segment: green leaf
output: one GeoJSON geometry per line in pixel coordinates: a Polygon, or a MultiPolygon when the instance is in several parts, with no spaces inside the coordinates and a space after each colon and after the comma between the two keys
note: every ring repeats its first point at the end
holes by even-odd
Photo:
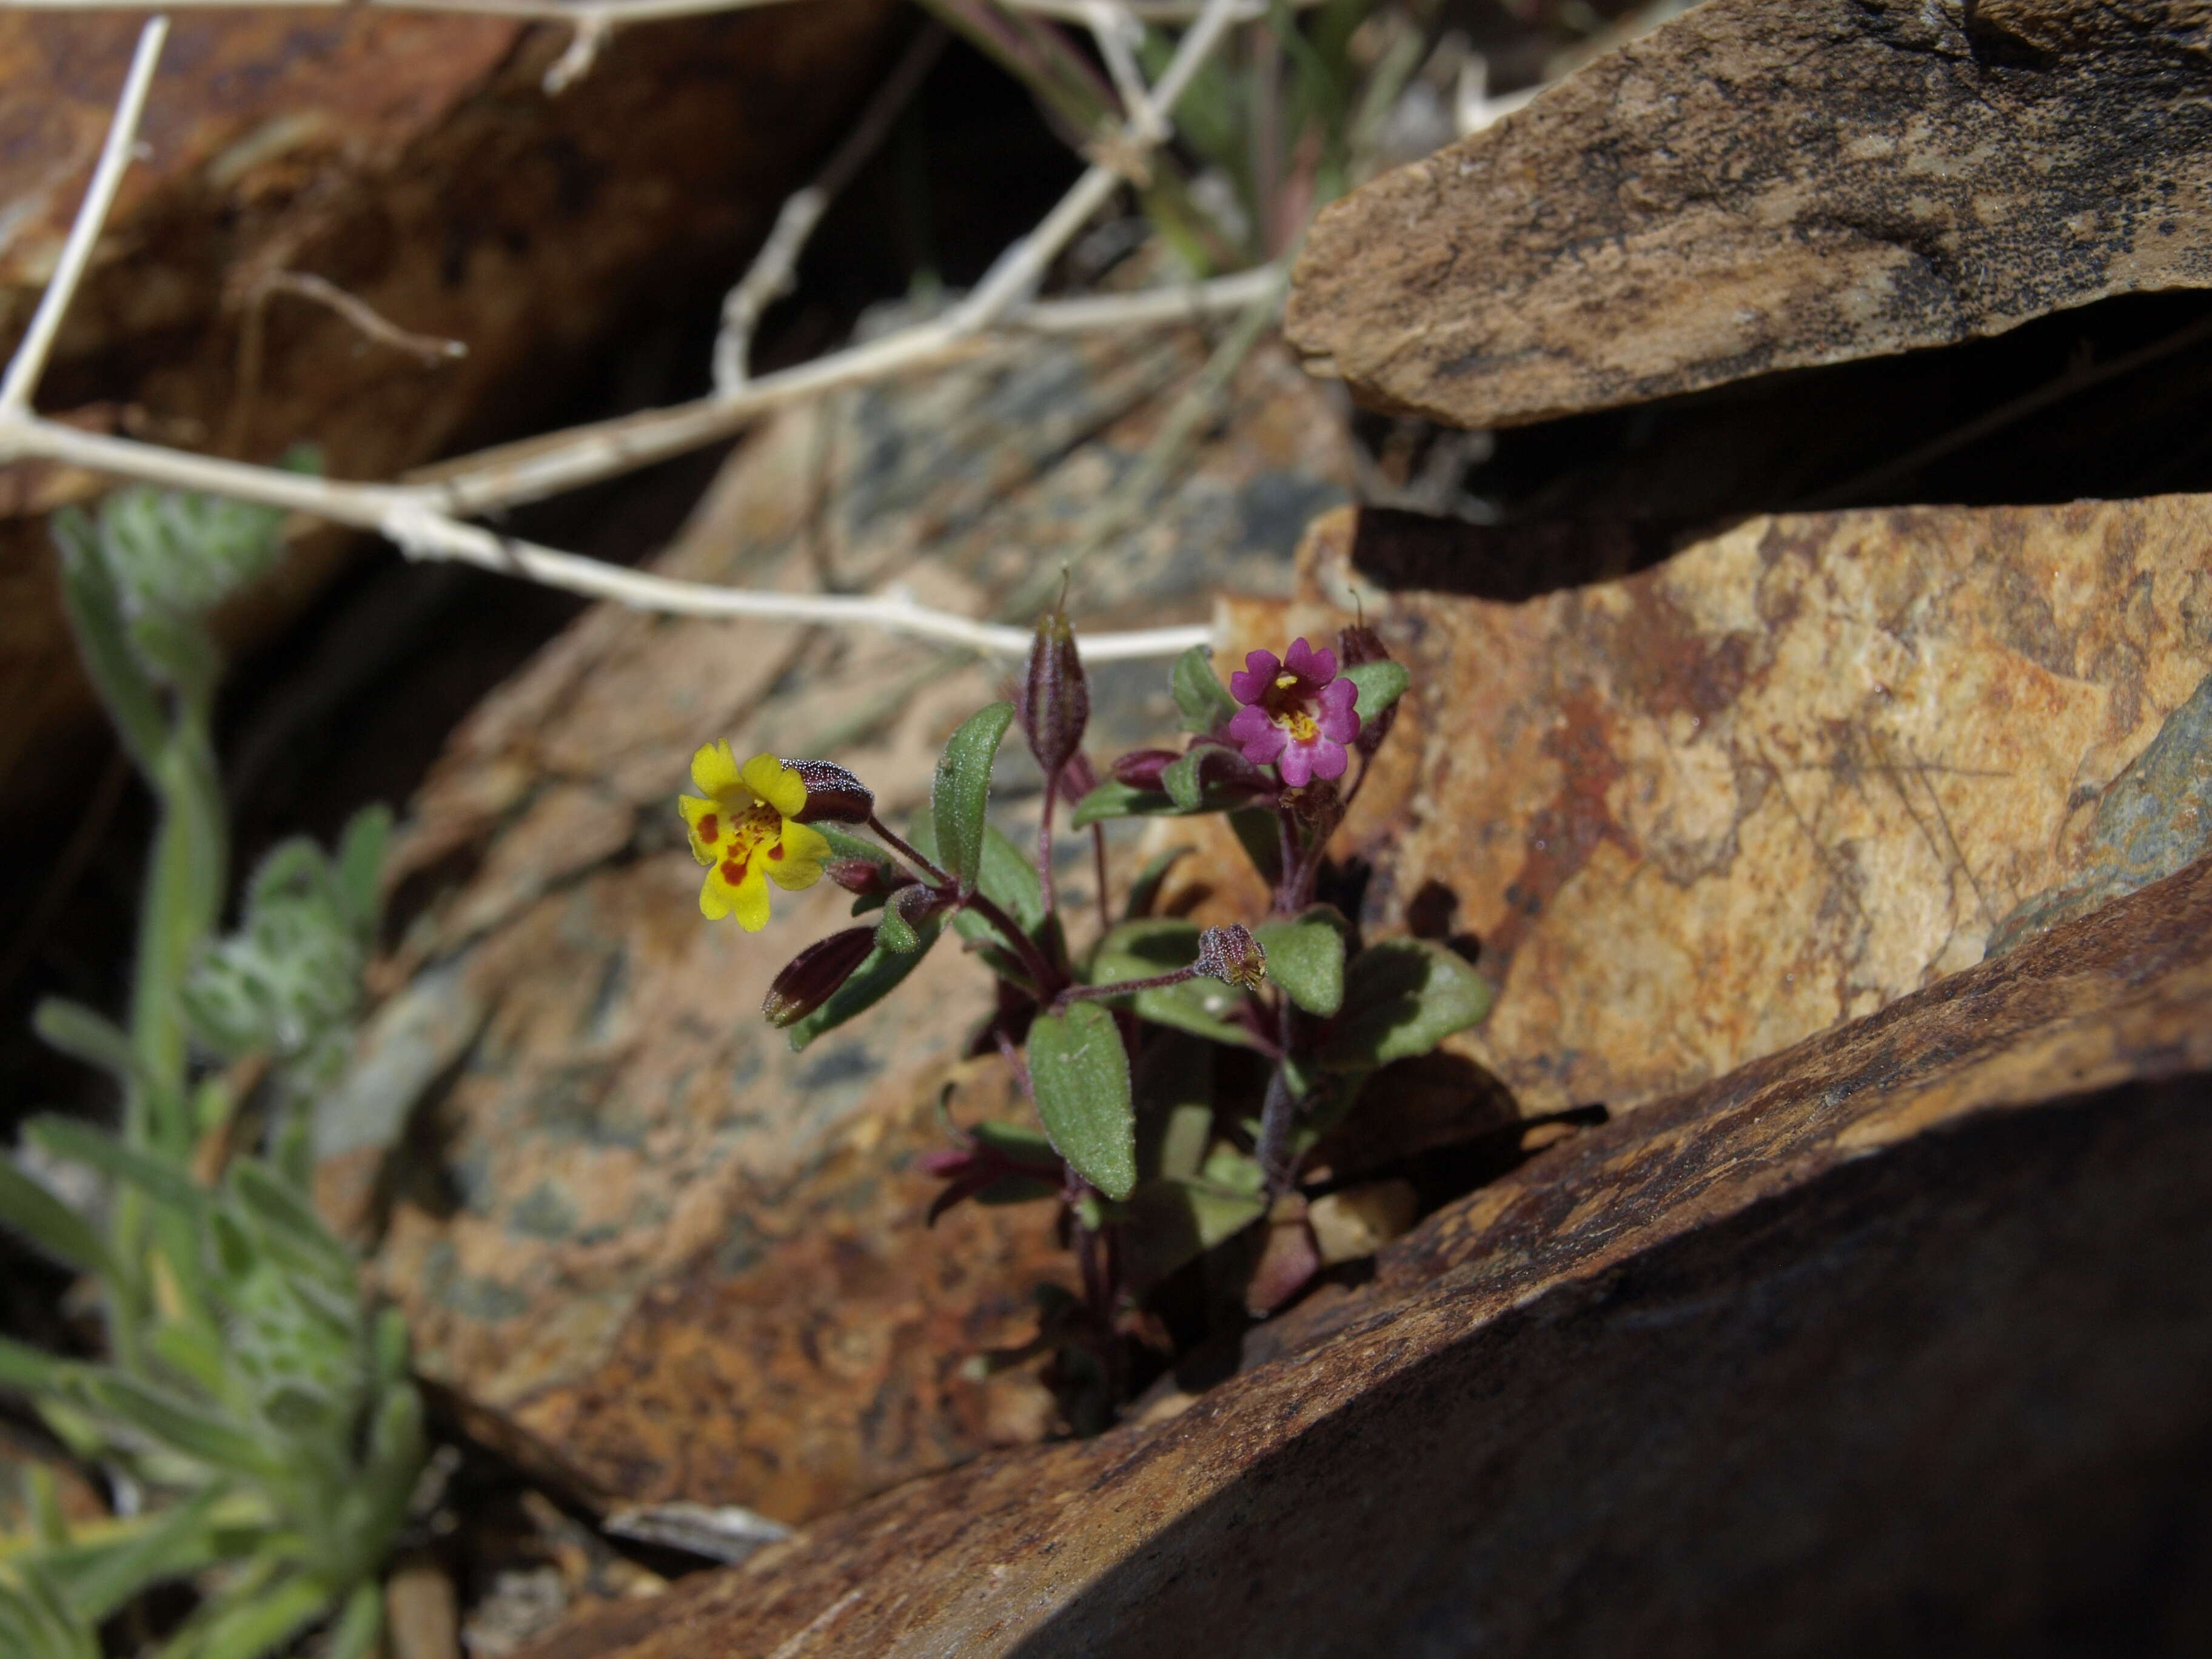
{"type": "Polygon", "coordinates": [[[938,861],[964,892],[976,886],[981,874],[985,840],[985,817],[995,753],[1013,717],[1013,704],[1001,701],[977,712],[951,734],[939,761],[933,787],[932,817],[939,845],[938,861]]]}
{"type": "Polygon", "coordinates": [[[182,1651],[192,1659],[262,1659],[324,1613],[332,1598],[331,1590],[310,1576],[295,1574],[252,1598],[226,1607],[196,1632],[196,1638],[182,1651]]]}
{"type": "Polygon", "coordinates": [[[822,1034],[847,1022],[887,996],[923,959],[941,933],[939,920],[933,918],[915,931],[921,935],[919,947],[909,952],[887,951],[878,945],[822,1006],[792,1024],[787,1031],[793,1051],[801,1051],[822,1034]]]}
{"type": "Polygon", "coordinates": [[[1050,1167],[1058,1156],[1047,1136],[1021,1126],[988,1119],[975,1123],[967,1131],[976,1142],[1018,1161],[1050,1167]]]}
{"type": "Polygon", "coordinates": [[[887,873],[895,872],[902,867],[901,861],[877,842],[852,833],[834,823],[825,822],[811,825],[830,844],[834,855],[840,858],[859,858],[872,862],[887,873]]]}
{"type": "Polygon", "coordinates": [[[76,1212],[4,1157],[0,1157],[0,1221],[45,1254],[79,1271],[106,1274],[110,1258],[98,1231],[76,1212]]]}
{"type": "MultiPolygon", "coordinates": [[[[1197,958],[1200,928],[1194,923],[1173,917],[1123,923],[1101,940],[1090,963],[1089,983],[1098,984],[1149,977],[1188,965],[1197,958]]],[[[1130,1004],[1141,1018],[1219,1042],[1258,1047],[1250,1031],[1231,1018],[1245,994],[1217,980],[1200,978],[1134,994],[1130,1004]]]]}
{"type": "Polygon", "coordinates": [[[1268,1207],[1267,1199],[1193,1179],[1159,1178],[1145,1182],[1132,1195],[1121,1234],[1124,1268],[1133,1285],[1141,1288],[1155,1285],[1197,1256],[1230,1239],[1263,1217],[1268,1207]]]}
{"type": "Polygon", "coordinates": [[[1414,939],[1397,939],[1370,945],[1352,958],[1346,969],[1343,1006],[1317,1056],[1322,1069],[1334,1072],[1361,1071],[1429,1052],[1446,1036],[1476,1024],[1490,1011],[1492,988],[1465,960],[1440,945],[1414,939]]]}
{"type": "Polygon", "coordinates": [[[191,1401],[118,1372],[102,1371],[79,1375],[76,1389],[90,1407],[134,1427],[173,1450],[213,1467],[262,1480],[282,1476],[273,1452],[253,1432],[191,1401]]]}
{"type": "Polygon", "coordinates": [[[879,951],[904,955],[915,953],[922,948],[921,935],[902,913],[896,905],[886,903],[877,926],[875,934],[875,948],[879,951]]]}
{"type": "Polygon", "coordinates": [[[366,945],[372,939],[381,912],[380,877],[393,825],[390,807],[377,802],[361,809],[349,820],[341,839],[335,869],[337,895],[345,915],[366,945]]]}
{"type": "Polygon", "coordinates": [[[1078,1002],[1062,1012],[1042,1014],[1033,1024],[1027,1048],[1032,1083],[1041,1119],[1056,1150],[1084,1178],[1110,1199],[1126,1199],[1136,1185],[1134,1115],[1128,1061],[1113,1015],[1097,1002],[1078,1002]]]}
{"type": "Polygon", "coordinates": [[[384,1601],[380,1586],[372,1579],[358,1583],[349,1596],[326,1641],[322,1659],[368,1659],[376,1650],[383,1628],[384,1601]]]}
{"type": "Polygon", "coordinates": [[[108,1018],[84,1005],[60,998],[42,999],[34,1011],[32,1022],[34,1031],[50,1048],[103,1071],[127,1086],[136,1081],[139,1071],[128,1035],[108,1018]]]}
{"type": "MultiPolygon", "coordinates": [[[[1098,822],[1124,817],[1178,817],[1219,811],[1234,812],[1251,799],[1248,791],[1217,785],[1206,786],[1197,795],[1194,805],[1186,807],[1165,792],[1141,790],[1109,777],[1086,794],[1077,805],[1070,819],[1071,828],[1079,829],[1098,822]]],[[[1184,765],[1192,758],[1187,755],[1168,769],[1184,765]]]]}
{"type": "Polygon", "coordinates": [[[1166,878],[1176,863],[1196,849],[1186,844],[1170,848],[1157,854],[1148,861],[1132,884],[1125,908],[1125,920],[1138,920],[1149,916],[1166,878]]]}
{"type": "Polygon", "coordinates": [[[1395,705],[1410,686],[1411,674],[1404,665],[1390,659],[1382,659],[1346,667],[1340,675],[1358,687],[1355,709],[1363,723],[1372,720],[1395,705]]]}
{"type": "Polygon", "coordinates": [[[1198,811],[1203,791],[1200,767],[1205,757],[1202,748],[1194,748],[1166,768],[1161,775],[1161,781],[1170,799],[1180,811],[1188,813],[1198,811]]]}
{"type": "Polygon", "coordinates": [[[1235,715],[1239,706],[1213,671],[1210,648],[1195,645],[1176,661],[1171,678],[1171,692],[1182,717],[1183,730],[1197,733],[1207,732],[1235,715]]]}
{"type": "Polygon", "coordinates": [[[167,735],[167,725],[157,691],[130,644],[119,591],[99,546],[99,532],[82,512],[71,506],[55,513],[50,524],[62,556],[64,599],[84,667],[100,694],[127,754],[143,775],[150,780],[167,735]]]}
{"type": "Polygon", "coordinates": [[[0,1336],[0,1387],[37,1395],[58,1391],[68,1382],[77,1369],[70,1362],[9,1338],[0,1336]]]}
{"type": "Polygon", "coordinates": [[[1253,930],[1267,954],[1267,974],[1301,1009],[1321,1016],[1336,1015],[1343,1001],[1346,921],[1332,906],[1316,905],[1297,918],[1265,921],[1253,930]]]}
{"type": "Polygon", "coordinates": [[[228,1178],[242,1206],[255,1218],[271,1243],[282,1247],[272,1251],[289,1264],[305,1269],[351,1294],[356,1289],[356,1266],[350,1252],[323,1224],[308,1198],[289,1182],[258,1159],[240,1159],[233,1165],[228,1178]]]}
{"type": "Polygon", "coordinates": [[[156,1201],[194,1217],[205,1212],[208,1196],[182,1169],[157,1156],[131,1148],[111,1134],[75,1120],[49,1115],[33,1118],[23,1127],[26,1138],[52,1155],[84,1165],[122,1184],[139,1189],[156,1201]]]}
{"type": "Polygon", "coordinates": [[[151,1584],[193,1575],[221,1557],[221,1547],[209,1517],[227,1491],[219,1483],[204,1487],[184,1503],[152,1518],[142,1531],[78,1560],[63,1577],[62,1588],[74,1611],[94,1621],[104,1620],[151,1584]]]}

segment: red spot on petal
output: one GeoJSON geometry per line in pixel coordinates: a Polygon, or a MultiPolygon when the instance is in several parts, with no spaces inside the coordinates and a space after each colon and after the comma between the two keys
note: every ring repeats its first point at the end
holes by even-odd
{"type": "Polygon", "coordinates": [[[769,850],[768,855],[772,860],[781,861],[785,856],[785,850],[780,843],[769,850]]]}
{"type": "Polygon", "coordinates": [[[726,882],[734,886],[742,884],[748,869],[748,860],[742,859],[732,859],[721,864],[720,872],[726,882]]]}
{"type": "Polygon", "coordinates": [[[710,844],[719,840],[720,832],[720,820],[717,815],[710,813],[702,817],[698,822],[697,831],[702,840],[710,844]]]}

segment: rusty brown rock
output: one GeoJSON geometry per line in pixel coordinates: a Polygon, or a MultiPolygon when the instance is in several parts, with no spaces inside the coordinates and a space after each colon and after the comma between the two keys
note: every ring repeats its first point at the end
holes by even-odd
{"type": "MultiPolygon", "coordinates": [[[[848,896],[828,884],[778,899],[760,936],[704,923],[673,803],[698,744],[833,757],[864,779],[894,824],[927,799],[938,745],[997,689],[998,672],[875,634],[670,620],[607,608],[587,614],[464,724],[416,802],[394,857],[404,935],[354,1076],[319,1112],[319,1197],[356,1228],[382,1231],[374,1269],[410,1317],[424,1373],[482,1434],[586,1496],[741,1504],[793,1522],[1054,1426],[1052,1402],[1031,1365],[973,1381],[966,1361],[1035,1333],[1032,1288],[1066,1273],[1048,1206],[960,1210],[925,1229],[933,1184],[909,1168],[916,1152],[945,1143],[933,1114],[939,1084],[956,1080],[955,1116],[1020,1115],[995,1066],[963,1066],[959,1053],[988,1006],[988,976],[947,943],[882,1006],[795,1056],[758,1012],[771,977],[801,946],[848,922],[848,896]]],[[[733,459],[662,569],[704,580],[814,587],[822,562],[864,587],[898,577],[926,603],[976,615],[1029,586],[1151,441],[1205,349],[1194,332],[1002,354],[922,384],[843,396],[770,422],[733,459]]],[[[1233,389],[1229,424],[1136,532],[1078,573],[1072,605],[1086,626],[1204,617],[1224,575],[1289,592],[1289,546],[1305,516],[1342,494],[1341,427],[1284,353],[1251,359],[1233,389]]],[[[1159,663],[1110,665],[1092,677],[1094,745],[1157,738],[1175,721],[1159,663]]],[[[1071,838],[1066,913],[1088,930],[1088,853],[1071,838]]],[[[1008,796],[1036,792],[1036,770],[1012,743],[998,765],[1008,796]]]]}
{"type": "Polygon", "coordinates": [[[1354,595],[1414,675],[1408,713],[1391,740],[1402,770],[1381,776],[1340,843],[1374,860],[1364,917],[1369,929],[1455,936],[1500,989],[1488,1020],[1448,1047],[1504,1084],[1531,1115],[1598,1101],[1619,1111],[1714,1077],[1978,962],[2009,914],[2041,894],[2094,878],[2106,898],[2203,852],[2208,840],[2202,684],[2212,672],[2212,498],[2179,496],[2050,507],[1891,510],[1748,519],[1632,575],[1504,599],[1480,597],[1500,581],[1485,549],[1510,566],[1513,535],[1346,511],[1318,524],[1307,551],[1314,603],[1229,607],[1224,662],[1249,647],[1335,629],[1354,595]],[[2169,728],[2146,806],[2100,813],[2108,792],[2169,728]],[[2157,823],[2141,863],[2112,863],[2113,819],[2157,823]]]}
{"type": "Polygon", "coordinates": [[[2212,1617],[2206,1411],[2198,1382],[2212,1349],[2212,863],[2204,863],[1850,1025],[1581,1137],[1428,1220],[1382,1253],[1376,1283],[1281,1322],[1269,1357],[1163,1423],[991,1459],[872,1502],[652,1604],[578,1623],[532,1650],[532,1659],[667,1659],[706,1649],[734,1656],[866,1654],[1783,1653],[1815,1645],[1914,1654],[2093,1650],[2044,1638],[2062,1618],[2142,1651],[2185,1652],[2212,1617]]]}
{"type": "MultiPolygon", "coordinates": [[[[149,155],[130,171],[100,252],[63,329],[40,404],[94,427],[264,460],[302,439],[320,445],[334,476],[380,477],[506,432],[558,404],[640,301],[733,271],[877,69],[895,12],[881,0],[842,0],[623,30],[586,76],[556,99],[538,84],[568,31],[505,19],[356,9],[196,11],[177,18],[142,128],[149,155]],[[404,330],[461,341],[469,355],[430,365],[363,339],[329,309],[258,285],[283,271],[324,277],[404,330]],[[242,386],[241,334],[249,316],[262,321],[260,369],[242,386]]],[[[98,149],[142,20],[133,15],[9,12],[0,21],[0,341],[11,342],[36,305],[98,149]]],[[[92,707],[60,615],[44,514],[103,487],[89,475],[29,462],[0,470],[1,830],[80,787],[92,707]]],[[[296,613],[331,571],[337,544],[321,538],[230,618],[234,638],[257,641],[296,613]]]]}
{"type": "Polygon", "coordinates": [[[2212,76],[2199,46],[2212,9],[2197,0],[1711,0],[1595,62],[1489,129],[1370,184],[1322,213],[1298,263],[1286,326],[1293,343],[1372,403],[1471,428],[1511,425],[1680,393],[1753,374],[1957,342],[2112,295],[2212,284],[2212,76]]]}

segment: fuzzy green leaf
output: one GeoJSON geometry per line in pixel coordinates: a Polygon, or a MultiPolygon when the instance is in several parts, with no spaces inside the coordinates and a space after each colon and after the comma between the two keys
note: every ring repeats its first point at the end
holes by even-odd
{"type": "Polygon", "coordinates": [[[344,914],[366,945],[372,940],[381,912],[380,877],[393,825],[391,808],[377,802],[361,809],[349,820],[342,836],[335,864],[336,893],[344,914]]]}
{"type": "Polygon", "coordinates": [[[1249,806],[1228,813],[1227,822],[1257,872],[1271,887],[1279,883],[1283,876],[1281,833],[1276,812],[1265,807],[1249,806]]]}
{"type": "Polygon", "coordinates": [[[167,724],[155,686],[131,647],[124,617],[122,597],[100,548],[98,530],[82,511],[71,506],[55,514],[50,524],[62,556],[64,600],[85,669],[100,695],[125,750],[142,775],[150,779],[167,735],[167,724]]]}
{"type": "Polygon", "coordinates": [[[1302,1010],[1324,1017],[1337,1014],[1344,999],[1346,921],[1331,906],[1316,905],[1297,918],[1265,921],[1253,931],[1267,954],[1267,974],[1302,1010]]]}
{"type": "Polygon", "coordinates": [[[1239,705],[1212,670],[1211,649],[1204,646],[1194,646],[1176,660],[1171,676],[1171,691],[1182,719],[1183,730],[1196,733],[1209,732],[1235,715],[1239,705]]]}
{"type": "Polygon", "coordinates": [[[95,1621],[106,1620],[149,1585],[195,1574],[220,1558],[222,1550],[210,1516],[227,1491],[219,1484],[206,1486],[174,1508],[155,1516],[140,1530],[106,1547],[85,1553],[62,1577],[62,1588],[71,1607],[80,1614],[95,1621]]]}
{"type": "Polygon", "coordinates": [[[33,1118],[24,1127],[24,1136],[49,1153],[84,1165],[125,1186],[137,1188],[156,1201],[194,1217],[204,1212],[208,1196],[182,1169],[161,1158],[130,1147],[109,1133],[77,1121],[49,1115],[33,1118]]]}
{"type": "Polygon", "coordinates": [[[1027,1048],[1031,1079],[1041,1119],[1055,1148],[1084,1178],[1110,1199],[1127,1198],[1136,1182],[1133,1103],[1127,1060],[1113,1014],[1096,1002],[1079,1002],[1062,1012],[1041,1014],[1032,1027],[1027,1048]]]}
{"type": "Polygon", "coordinates": [[[325,1613],[331,1599],[331,1591],[312,1576],[296,1575],[283,1580],[262,1594],[224,1607],[196,1632],[196,1638],[182,1651],[192,1659],[263,1659],[325,1613]]]}
{"type": "Polygon", "coordinates": [[[67,1266],[83,1272],[106,1274],[109,1267],[109,1255],[97,1231],[76,1212],[4,1157],[0,1157],[0,1224],[22,1237],[36,1249],[67,1266]]]}
{"type": "Polygon", "coordinates": [[[933,789],[932,816],[939,842],[938,860],[964,891],[975,888],[981,875],[985,840],[985,818],[994,757],[1014,714],[1012,703],[1001,701],[977,712],[951,734],[938,763],[933,789]]]}
{"type": "Polygon", "coordinates": [[[1397,939],[1370,945],[1352,959],[1346,969],[1343,1006],[1317,1058],[1324,1071],[1358,1072],[1427,1053],[1447,1036],[1478,1023],[1490,1010],[1492,989],[1466,960],[1443,946],[1421,939],[1397,939]]]}
{"type": "Polygon", "coordinates": [[[1343,668],[1341,676],[1358,687],[1355,710],[1363,723],[1372,720],[1395,704],[1410,685],[1411,675],[1406,665],[1390,659],[1382,659],[1343,668]]]}
{"type": "Polygon", "coordinates": [[[46,1394],[61,1389],[77,1369],[69,1362],[9,1338],[0,1336],[0,1387],[26,1393],[46,1394]]]}
{"type": "Polygon", "coordinates": [[[32,1023],[34,1031],[50,1048],[104,1072],[127,1086],[137,1078],[137,1060],[128,1036],[111,1020],[86,1006],[62,998],[43,999],[33,1012],[32,1023]]]}
{"type": "Polygon", "coordinates": [[[173,1450],[217,1468],[264,1480],[282,1476],[273,1452],[253,1432],[192,1402],[117,1372],[103,1371],[80,1375],[76,1389],[91,1408],[126,1423],[173,1450]]]}
{"type": "MultiPolygon", "coordinates": [[[[975,890],[1000,907],[1026,933],[1035,938],[1044,919],[1041,881],[1029,857],[1000,830],[987,823],[984,830],[981,871],[975,890]]],[[[973,910],[954,913],[952,925],[963,939],[975,944],[1003,943],[1002,936],[989,921],[973,910]]],[[[933,820],[928,813],[918,813],[908,836],[913,845],[927,857],[942,863],[933,820]]]]}
{"type": "Polygon", "coordinates": [[[326,1641],[322,1659],[367,1659],[377,1650],[383,1627],[384,1600],[380,1586],[372,1580],[356,1585],[347,1600],[326,1641]]]}

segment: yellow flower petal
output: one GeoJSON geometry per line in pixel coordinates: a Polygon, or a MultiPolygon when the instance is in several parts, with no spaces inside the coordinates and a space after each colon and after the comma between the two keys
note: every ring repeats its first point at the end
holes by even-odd
{"type": "Polygon", "coordinates": [[[726,814],[716,801],[696,796],[678,796],[677,804],[690,832],[690,848],[696,860],[702,865],[713,864],[719,855],[717,848],[727,844],[732,827],[726,814]]]}
{"type": "Polygon", "coordinates": [[[740,786],[741,775],[727,740],[719,740],[702,747],[695,753],[691,770],[694,783],[702,794],[711,798],[727,793],[740,786]]]}
{"type": "Polygon", "coordinates": [[[749,932],[759,932],[769,920],[770,908],[767,881],[759,866],[756,864],[733,893],[732,899],[734,914],[741,927],[749,932]]]}
{"type": "Polygon", "coordinates": [[[821,878],[823,862],[832,854],[829,841],[811,826],[787,821],[783,826],[781,849],[785,856],[781,860],[770,859],[766,866],[769,878],[787,890],[799,890],[811,886],[821,878]]]}
{"type": "Polygon", "coordinates": [[[775,756],[763,752],[746,762],[742,771],[743,781],[760,798],[775,807],[781,816],[788,818],[803,810],[807,795],[804,783],[795,769],[786,768],[775,756]]]}
{"type": "Polygon", "coordinates": [[[702,884],[699,897],[700,908],[703,916],[711,921],[720,921],[729,915],[732,907],[730,890],[718,879],[719,871],[710,870],[702,884]]]}

